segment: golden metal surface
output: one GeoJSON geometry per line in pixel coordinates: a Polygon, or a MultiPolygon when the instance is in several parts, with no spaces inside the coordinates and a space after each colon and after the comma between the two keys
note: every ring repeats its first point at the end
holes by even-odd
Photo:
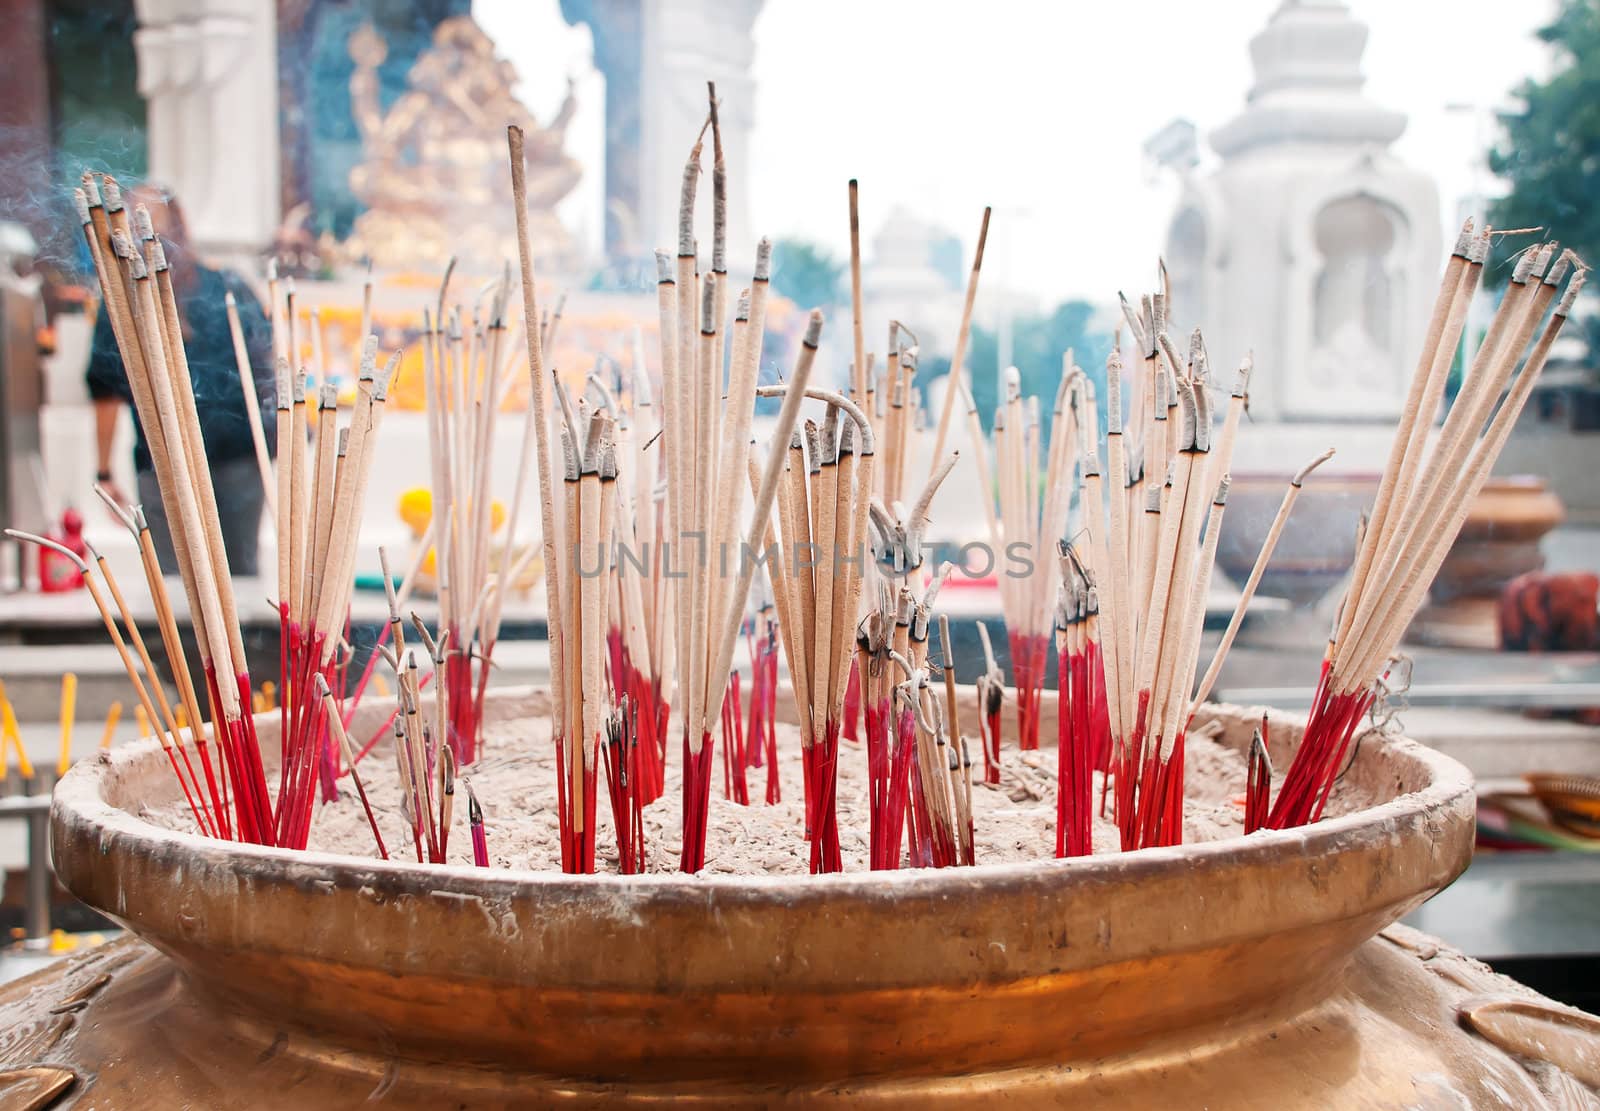
{"type": "MultiPolygon", "coordinates": [[[[684,1101],[706,1106],[866,1104],[877,1107],[988,1106],[1159,1109],[1210,1107],[1257,1111],[1293,1109],[1513,1107],[1525,1111],[1554,1107],[1518,1061],[1454,1023],[1453,1012],[1467,992],[1433,966],[1440,961],[1471,963],[1434,945],[1430,958],[1379,937],[1360,946],[1328,997],[1285,1020],[1205,1024],[1115,1055],[1064,1056],[1055,1063],[955,1076],[899,1076],[780,1082],[752,1069],[731,1069],[713,1081],[673,1081],[647,1075],[603,1081],[552,1077],[509,1066],[491,1070],[444,1063],[424,1064],[393,1052],[360,1053],[334,1047],[287,1024],[240,1020],[217,1011],[189,990],[175,964],[135,938],[119,941],[0,990],[0,1028],[26,1032],[48,1015],[46,1004],[69,993],[98,966],[116,965],[113,978],[46,1053],[47,1069],[76,1070],[82,1079],[65,1105],[120,1111],[151,1108],[280,1111],[369,1106],[388,1109],[590,1107],[684,1101]]],[[[1559,1090],[1570,1074],[1545,1074],[1540,1081],[1559,1090]]]]}

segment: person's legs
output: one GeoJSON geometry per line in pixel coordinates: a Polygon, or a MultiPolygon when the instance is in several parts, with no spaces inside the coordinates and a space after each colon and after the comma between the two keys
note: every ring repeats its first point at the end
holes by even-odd
{"type": "Polygon", "coordinates": [[[153,471],[142,470],[136,474],[137,495],[147,521],[162,574],[169,576],[178,574],[178,567],[166,513],[160,494],[158,481],[153,471]]]}
{"type": "Polygon", "coordinates": [[[252,456],[211,465],[218,511],[229,568],[234,575],[257,576],[260,523],[265,498],[258,465],[252,456]]]}

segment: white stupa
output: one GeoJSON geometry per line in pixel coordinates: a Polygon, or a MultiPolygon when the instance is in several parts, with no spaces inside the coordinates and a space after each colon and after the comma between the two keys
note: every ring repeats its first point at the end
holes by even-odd
{"type": "Polygon", "coordinates": [[[1214,365],[1227,365],[1252,349],[1257,370],[1251,386],[1251,414],[1258,426],[1241,440],[1235,469],[1281,469],[1286,447],[1322,439],[1338,444],[1344,468],[1380,466],[1388,432],[1401,409],[1442,266],[1438,194],[1430,175],[1404,165],[1388,150],[1407,125],[1404,114],[1379,106],[1364,95],[1361,61],[1368,31],[1341,0],[1286,0],[1250,43],[1255,79],[1243,111],[1208,136],[1221,162],[1208,173],[1187,172],[1168,238],[1176,326],[1202,325],[1214,365]],[[1280,435],[1262,435],[1261,422],[1298,425],[1280,435]],[[1339,424],[1324,431],[1305,425],[1339,424]]]}

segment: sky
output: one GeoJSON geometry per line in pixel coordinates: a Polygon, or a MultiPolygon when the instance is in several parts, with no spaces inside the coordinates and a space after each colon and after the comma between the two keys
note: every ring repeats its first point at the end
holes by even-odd
{"type": "MultiPolygon", "coordinates": [[[[1117,289],[1147,287],[1178,190],[1172,177],[1146,168],[1141,149],[1147,137],[1178,115],[1192,120],[1204,135],[1240,110],[1252,78],[1247,45],[1280,0],[1230,0],[1226,4],[1157,0],[1110,5],[1059,0],[767,0],[754,28],[756,100],[749,201],[754,227],[766,235],[815,239],[841,255],[848,247],[844,183],[858,177],[866,242],[897,205],[960,236],[970,254],[984,204],[994,206],[985,280],[1035,296],[1043,306],[1074,296],[1105,303],[1117,289]]],[[[1432,172],[1440,183],[1442,223],[1454,227],[1459,201],[1480,181],[1493,191],[1480,162],[1484,140],[1494,133],[1488,113],[1511,103],[1510,92],[1525,77],[1548,70],[1548,53],[1532,34],[1553,14],[1553,0],[1451,0],[1352,0],[1350,7],[1371,28],[1364,63],[1369,97],[1409,114],[1409,128],[1393,148],[1400,158],[1432,172]]],[[[525,100],[541,115],[555,111],[570,72],[593,94],[588,31],[564,27],[555,0],[478,0],[474,12],[523,74],[525,100]]],[[[562,212],[576,233],[599,234],[600,175],[592,172],[562,212]]],[[[574,154],[588,166],[599,166],[599,109],[593,96],[571,131],[574,154]]]]}

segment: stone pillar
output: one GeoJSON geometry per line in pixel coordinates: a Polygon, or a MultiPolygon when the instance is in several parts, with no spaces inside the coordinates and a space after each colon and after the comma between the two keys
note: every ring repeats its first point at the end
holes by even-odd
{"type": "Polygon", "coordinates": [[[135,0],[139,26],[135,34],[139,87],[148,104],[149,178],[171,188],[181,201],[196,248],[211,257],[241,261],[268,247],[279,224],[279,145],[275,0],[135,0]]]}
{"type": "MultiPolygon", "coordinates": [[[[645,249],[676,249],[679,184],[687,155],[707,114],[707,80],[716,82],[728,172],[730,269],[746,269],[753,259],[754,241],[749,219],[748,188],[749,141],[754,119],[754,83],[749,72],[755,49],[750,32],[764,0],[642,0],[642,70],[639,92],[641,109],[639,175],[642,198],[638,233],[645,249]]],[[[711,247],[710,204],[702,204],[698,234],[707,266],[711,247]]],[[[708,136],[701,189],[709,201],[711,157],[708,136]]]]}
{"type": "Polygon", "coordinates": [[[6,66],[0,68],[0,99],[6,106],[6,127],[0,127],[0,220],[16,221],[27,227],[39,243],[50,239],[57,211],[44,201],[49,190],[62,188],[54,179],[47,46],[47,14],[43,0],[0,0],[0,14],[8,31],[6,66]]]}
{"type": "Polygon", "coordinates": [[[644,208],[640,176],[642,102],[640,92],[643,41],[641,0],[561,0],[562,17],[571,25],[587,24],[592,34],[594,65],[605,79],[604,130],[604,252],[612,260],[647,256],[652,244],[641,241],[640,215],[644,208]]]}

